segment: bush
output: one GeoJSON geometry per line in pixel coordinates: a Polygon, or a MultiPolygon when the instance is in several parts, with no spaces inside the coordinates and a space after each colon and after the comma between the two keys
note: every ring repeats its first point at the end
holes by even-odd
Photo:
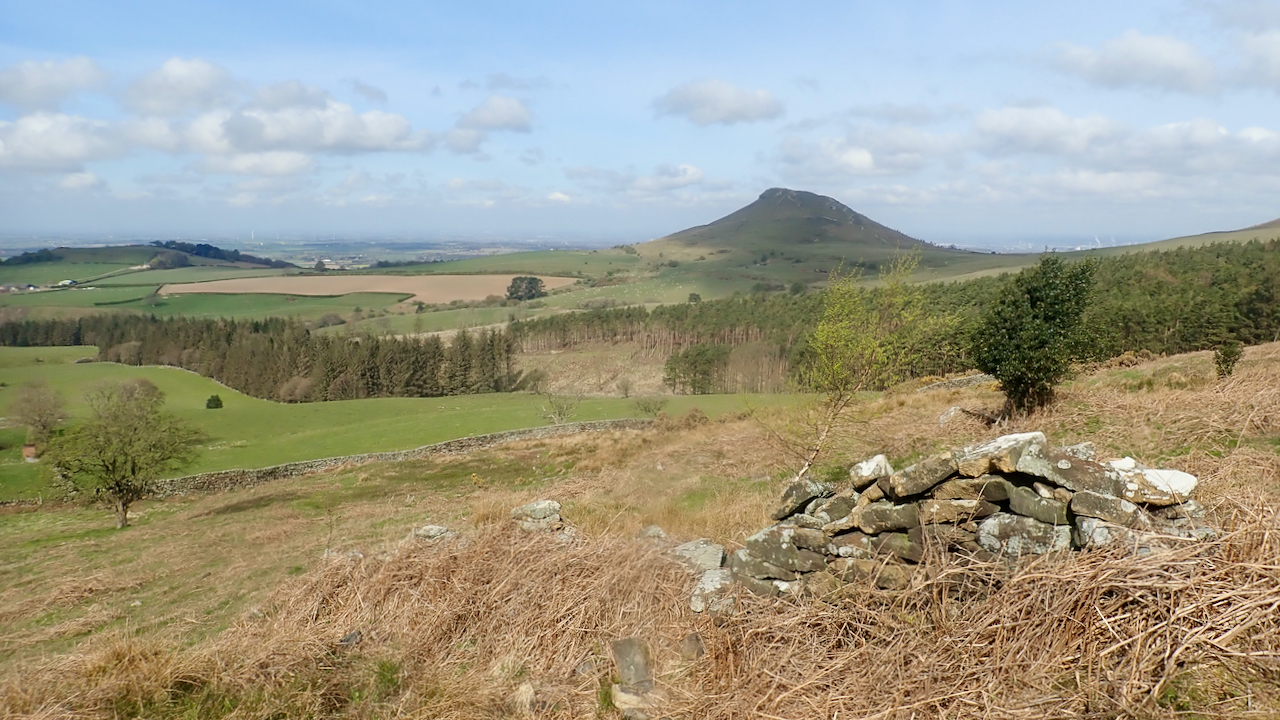
{"type": "Polygon", "coordinates": [[[1006,396],[1005,415],[1015,412],[1030,412],[1049,403],[1056,387],[1066,376],[1072,362],[1083,357],[1088,340],[1082,320],[1090,296],[1096,264],[1093,260],[1070,266],[1054,255],[1045,255],[1036,267],[1025,269],[1008,282],[976,328],[971,340],[971,351],[978,368],[998,379],[1006,396]]]}
{"type": "Polygon", "coordinates": [[[512,278],[506,294],[507,299],[519,301],[532,300],[546,295],[544,284],[540,278],[529,276],[518,276],[512,278]]]}
{"type": "Polygon", "coordinates": [[[1218,345],[1215,350],[1214,359],[1215,369],[1219,379],[1226,378],[1233,374],[1236,365],[1241,357],[1243,352],[1241,342],[1234,340],[1228,340],[1218,345]]]}
{"type": "Polygon", "coordinates": [[[658,416],[666,406],[668,400],[664,398],[651,397],[639,398],[635,401],[635,406],[638,411],[643,414],[652,417],[658,416]]]}
{"type": "Polygon", "coordinates": [[[209,397],[206,402],[206,409],[219,409],[223,408],[223,402],[218,394],[214,394],[209,397]]]}

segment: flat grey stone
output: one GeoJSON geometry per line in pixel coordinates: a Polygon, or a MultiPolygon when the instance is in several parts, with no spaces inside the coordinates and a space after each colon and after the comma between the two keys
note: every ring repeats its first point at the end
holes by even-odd
{"type": "Polygon", "coordinates": [[[1049,524],[1027,517],[1005,513],[997,513],[987,518],[978,527],[977,542],[982,549],[995,554],[1014,557],[1030,554],[1043,554],[1069,548],[1071,544],[1072,530],[1070,526],[1049,524]]]}
{"type": "Polygon", "coordinates": [[[1068,525],[1067,505],[1054,499],[1041,497],[1030,488],[1018,486],[1013,488],[1010,494],[1009,507],[1013,513],[1053,525],[1068,525]]]}
{"type": "Polygon", "coordinates": [[[1016,468],[1017,472],[1040,478],[1051,484],[1077,492],[1086,490],[1106,495],[1123,496],[1125,482],[1117,470],[1102,464],[1082,459],[1033,444],[1025,449],[1019,457],[1016,468]]]}
{"type": "Polygon", "coordinates": [[[699,573],[721,567],[724,563],[725,555],[724,547],[706,538],[702,538],[676,546],[672,552],[694,571],[699,573]]]}
{"type": "Polygon", "coordinates": [[[834,493],[834,488],[829,484],[811,479],[807,477],[802,477],[794,480],[787,485],[780,499],[771,514],[771,518],[775,520],[781,520],[795,513],[805,507],[808,503],[816,498],[829,496],[834,493]]]}
{"type": "Polygon", "coordinates": [[[648,646],[641,638],[631,637],[613,641],[611,647],[619,679],[618,684],[625,692],[641,694],[649,692],[654,688],[651,671],[651,659],[648,646]]]}
{"type": "Polygon", "coordinates": [[[693,589],[690,600],[690,609],[696,613],[701,613],[710,608],[715,601],[728,593],[732,586],[732,574],[729,569],[717,567],[704,572],[693,589]]]}
{"type": "Polygon", "coordinates": [[[520,520],[538,520],[547,519],[560,514],[561,506],[556,500],[538,500],[512,509],[510,517],[520,520]]]}
{"type": "Polygon", "coordinates": [[[888,461],[886,456],[881,453],[871,458],[856,464],[850,469],[850,478],[854,489],[861,490],[866,487],[885,477],[892,475],[894,470],[888,461]]]}
{"type": "Polygon", "coordinates": [[[934,499],[952,499],[975,500],[979,499],[994,503],[1007,501],[1012,486],[1004,477],[988,474],[972,478],[964,478],[949,480],[937,486],[930,494],[934,499]]]}
{"type": "Polygon", "coordinates": [[[1098,519],[1121,526],[1130,526],[1134,521],[1139,511],[1138,506],[1124,499],[1086,491],[1076,492],[1072,500],[1070,506],[1071,511],[1078,516],[1085,516],[1098,519]]]}
{"type": "Polygon", "coordinates": [[[968,446],[953,452],[953,462],[959,474],[966,477],[977,477],[994,471],[1011,472],[1015,470],[1018,459],[1026,448],[1034,444],[1043,445],[1046,441],[1045,436],[1037,431],[1003,436],[980,444],[968,446]]]}
{"type": "Polygon", "coordinates": [[[991,515],[999,510],[997,506],[984,500],[974,499],[926,499],[918,502],[918,516],[920,524],[957,523],[984,517],[991,515]]]}
{"type": "Polygon", "coordinates": [[[750,577],[765,580],[779,579],[784,580],[796,580],[800,574],[794,570],[785,568],[754,556],[747,549],[743,548],[737,550],[729,556],[729,567],[735,577],[750,577]]]}
{"type": "Polygon", "coordinates": [[[878,481],[878,484],[890,498],[904,499],[923,494],[955,473],[955,468],[951,453],[944,453],[921,461],[878,481]]]}

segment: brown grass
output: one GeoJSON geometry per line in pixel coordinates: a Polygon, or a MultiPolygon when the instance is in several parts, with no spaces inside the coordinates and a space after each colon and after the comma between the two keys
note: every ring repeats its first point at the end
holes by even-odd
{"type": "MultiPolygon", "coordinates": [[[[532,714],[549,718],[617,717],[599,692],[610,682],[609,640],[638,634],[653,646],[666,715],[684,718],[804,718],[1275,717],[1280,714],[1280,538],[1275,511],[1280,477],[1280,344],[1249,349],[1232,379],[1217,381],[1206,353],[1096,370],[1066,387],[1052,410],[996,429],[966,419],[939,426],[935,419],[948,407],[994,408],[1002,398],[990,388],[893,394],[869,404],[832,449],[832,457],[859,459],[881,450],[898,460],[1011,431],[1037,429],[1062,442],[1095,441],[1103,451],[1196,472],[1223,537],[1142,557],[1096,551],[1041,558],[1018,569],[934,557],[924,565],[911,589],[897,594],[851,585],[838,598],[781,600],[740,597],[741,613],[717,622],[686,609],[692,578],[636,531],[656,522],[678,540],[705,535],[733,544],[766,523],[764,513],[789,465],[768,442],[770,427],[787,423],[786,414],[761,411],[756,419],[671,430],[512,444],[483,456],[495,470],[450,468],[473,459],[364,468],[183,503],[172,513],[176,524],[135,527],[146,562],[135,568],[119,559],[77,572],[61,544],[42,552],[64,570],[0,592],[9,614],[28,623],[0,640],[42,642],[48,629],[30,625],[37,604],[63,608],[52,627],[79,643],[9,667],[0,681],[0,717],[387,717],[494,718],[532,714]],[[149,588],[193,551],[242,553],[244,536],[310,568],[252,595],[265,616],[236,615],[227,630],[213,631],[176,609],[169,622],[140,631],[110,602],[134,581],[149,588]],[[506,522],[508,508],[537,497],[557,497],[580,541],[516,534],[506,522]],[[396,540],[425,519],[461,528],[464,535],[436,545],[396,540]],[[410,485],[371,495],[394,477],[449,471],[462,484],[410,485]],[[700,632],[709,654],[693,663],[680,660],[676,644],[690,632],[700,632]],[[338,503],[324,516],[286,505],[322,494],[338,503]],[[362,547],[363,559],[317,558],[316,542],[339,549],[362,547]],[[336,641],[358,628],[363,642],[346,649],[336,641]]],[[[205,594],[235,593],[237,575],[262,577],[252,554],[216,567],[212,579],[199,580],[199,567],[179,577],[205,594]]],[[[105,548],[120,534],[89,541],[105,548]]]]}
{"type": "MultiPolygon", "coordinates": [[[[430,304],[447,303],[456,300],[482,300],[491,295],[505,296],[513,275],[318,275],[314,276],[279,276],[255,278],[237,278],[194,283],[182,283],[166,285],[160,288],[160,294],[206,293],[228,294],[257,293],[326,296],[332,296],[356,293],[384,293],[411,294],[413,300],[430,304]]],[[[543,281],[547,291],[575,283],[575,278],[543,276],[543,281]]]]}

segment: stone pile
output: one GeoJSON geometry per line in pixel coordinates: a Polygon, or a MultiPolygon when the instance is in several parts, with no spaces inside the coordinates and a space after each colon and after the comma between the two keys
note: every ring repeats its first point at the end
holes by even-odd
{"type": "Polygon", "coordinates": [[[1091,444],[1059,448],[1051,447],[1041,432],[1007,436],[927,458],[896,472],[882,454],[852,467],[847,488],[802,477],[788,484],[771,516],[777,523],[746,539],[745,547],[728,555],[728,573],[705,570],[692,604],[710,608],[724,575],[758,594],[777,595],[807,589],[821,593],[847,582],[869,579],[882,588],[907,587],[914,567],[933,548],[988,560],[1120,544],[1142,554],[1157,548],[1214,536],[1213,531],[1198,521],[1205,509],[1189,497],[1197,484],[1196,477],[1180,471],[1146,468],[1129,458],[1098,462],[1091,444]]]}

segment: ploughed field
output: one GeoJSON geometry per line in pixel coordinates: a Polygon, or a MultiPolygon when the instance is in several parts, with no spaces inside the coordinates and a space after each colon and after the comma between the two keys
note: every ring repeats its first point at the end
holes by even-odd
{"type": "MultiPolygon", "coordinates": [[[[168,284],[160,288],[160,294],[215,293],[220,294],[244,294],[249,293],[318,296],[334,296],[358,293],[395,293],[412,295],[411,300],[432,304],[460,301],[482,300],[491,295],[504,296],[514,275],[443,275],[421,276],[391,275],[317,275],[304,276],[233,278],[206,282],[168,284]]],[[[542,277],[546,290],[553,290],[573,283],[576,279],[561,277],[542,277]]]]}

